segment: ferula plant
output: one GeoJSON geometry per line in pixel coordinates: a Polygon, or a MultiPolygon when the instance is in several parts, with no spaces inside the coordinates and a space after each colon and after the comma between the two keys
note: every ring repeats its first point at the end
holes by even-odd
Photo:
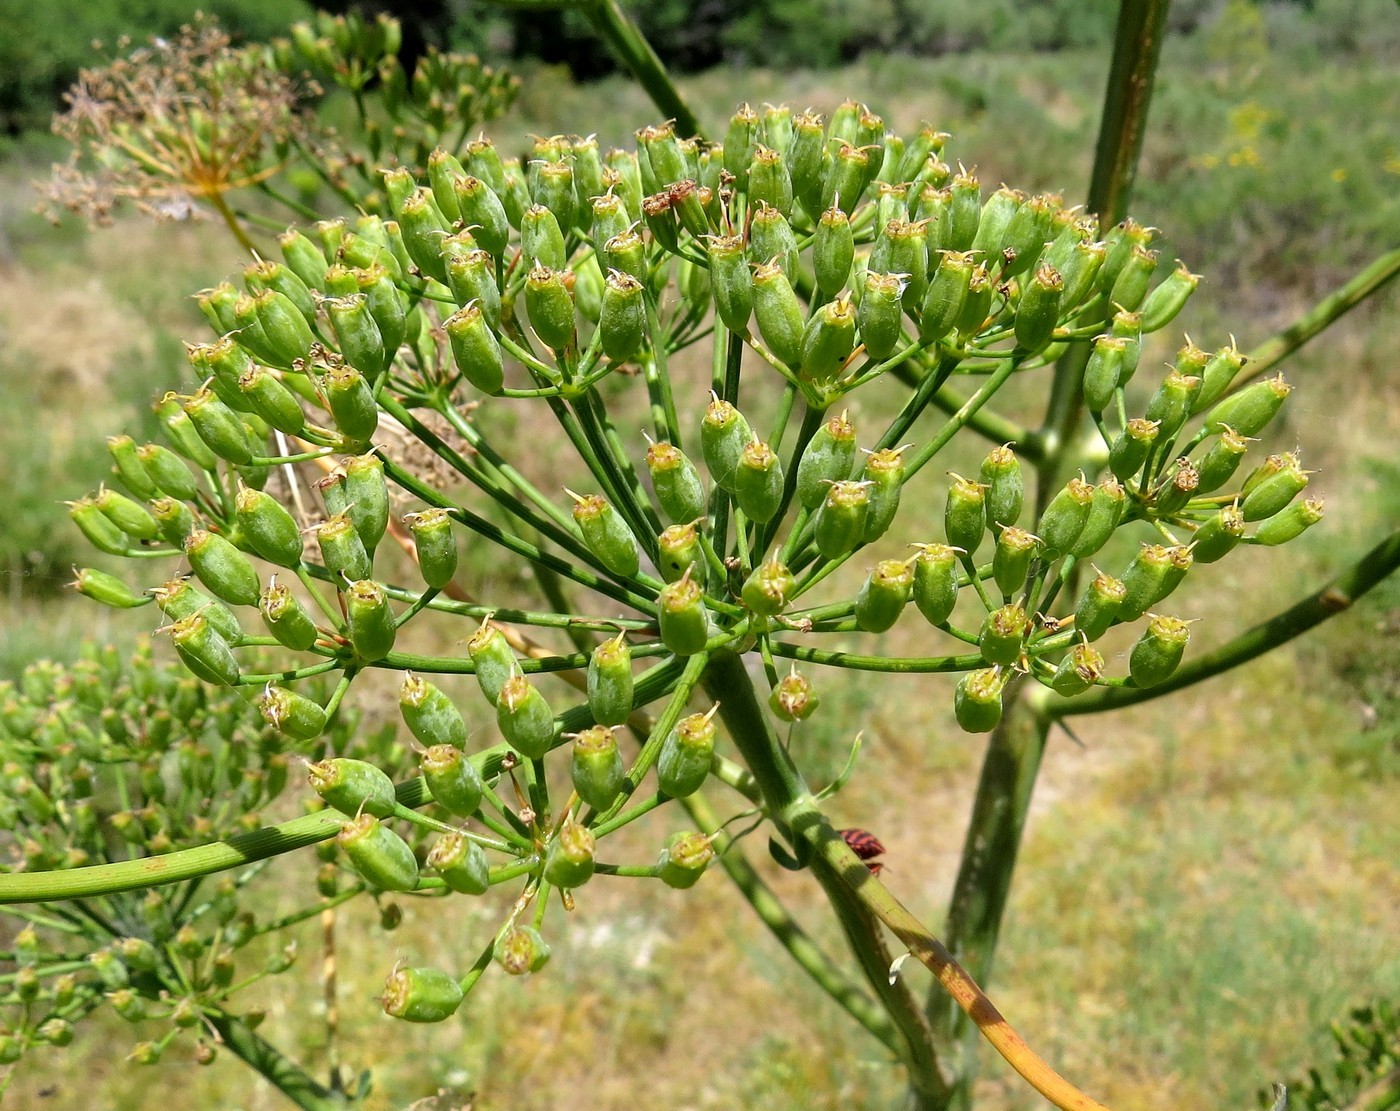
{"type": "MultiPolygon", "coordinates": [[[[407,1022],[438,1022],[466,1008],[482,976],[542,973],[574,907],[603,882],[664,883],[706,903],[705,871],[725,868],[797,964],[906,1070],[914,1107],[967,1106],[980,1035],[1059,1108],[1100,1107],[1038,1058],[977,985],[988,975],[1036,766],[1051,722],[1143,699],[1231,667],[1321,620],[1395,566],[1394,543],[1278,626],[1192,663],[1192,612],[1175,604],[1183,580],[1297,538],[1324,510],[1297,453],[1267,454],[1252,446],[1287,402],[1289,383],[1261,372],[1370,291],[1350,289],[1252,365],[1232,342],[1183,342],[1165,370],[1141,356],[1145,338],[1169,329],[1199,280],[1154,250],[1155,231],[1122,216],[1165,5],[1125,3],[1091,208],[982,181],[933,125],[899,136],[865,106],[847,102],[828,115],[740,105],[717,142],[706,139],[614,3],[597,3],[588,13],[673,120],[638,130],[635,149],[602,151],[593,138],[542,137],[520,158],[483,138],[437,146],[420,165],[386,165],[374,184],[378,210],[288,227],[239,276],[198,296],[211,331],[188,346],[195,387],[157,399],[158,442],[112,436],[113,481],[70,502],[73,523],[126,572],[79,571],[77,589],[107,606],[159,608],[162,638],[203,684],[246,691],[288,751],[318,750],[304,792],[322,810],[246,838],[193,848],[147,844],[130,859],[63,869],[46,856],[0,878],[4,902],[45,902],[183,883],[331,839],[357,887],[442,902],[442,930],[465,932],[459,899],[493,899],[496,928],[453,940],[461,960],[443,968],[398,965],[384,952],[384,1011],[407,1022]],[[870,672],[892,687],[932,675],[963,731],[991,736],[944,944],[884,884],[874,835],[832,826],[826,804],[857,767],[818,783],[802,744],[830,668],[870,672]],[[818,882],[849,944],[848,960],[829,955],[789,915],[734,846],[729,819],[741,814],[766,823],[773,857],[818,882]],[[418,755],[415,775],[346,737],[347,693],[387,672],[418,755]],[[933,970],[937,996],[922,1004],[899,973],[906,953],[933,970]],[[890,656],[879,636],[901,621],[925,648],[916,656],[890,656]],[[534,609],[504,591],[503,568],[539,587],[534,609]],[[1039,425],[1017,423],[1037,392],[1048,399],[1039,425]],[[474,707],[453,696],[459,675],[475,676],[474,707]],[[1109,660],[1097,645],[1114,628],[1124,652],[1109,660]],[[497,729],[468,730],[485,711],[497,729]]],[[[331,1106],[313,1085],[282,1085],[304,1107],[331,1106]]]]}

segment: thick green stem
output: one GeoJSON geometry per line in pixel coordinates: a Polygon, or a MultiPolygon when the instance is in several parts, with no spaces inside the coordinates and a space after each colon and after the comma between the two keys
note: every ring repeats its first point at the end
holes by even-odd
{"type": "Polygon", "coordinates": [[[1167,681],[1147,689],[1128,687],[1098,688],[1078,698],[1066,699],[1055,696],[1047,700],[1045,712],[1054,718],[1107,711],[1148,701],[1198,683],[1230,670],[1272,650],[1350,608],[1355,601],[1400,567],[1400,530],[1389,535],[1344,572],[1291,607],[1206,654],[1184,665],[1167,681]]]}
{"type": "Polygon", "coordinates": [[[1327,296],[1294,323],[1249,353],[1249,372],[1237,384],[1260,377],[1400,274],[1400,247],[1380,256],[1350,280],[1327,296]]]}
{"type": "MultiPolygon", "coordinates": [[[[791,823],[806,816],[807,824],[824,823],[813,798],[787,752],[774,733],[769,717],[760,706],[742,658],[727,651],[714,654],[704,678],[705,691],[719,704],[721,717],[756,781],[769,816],[781,835],[795,846],[800,836],[791,823]]],[[[932,1107],[947,1096],[948,1084],[939,1066],[926,1022],[903,981],[889,979],[889,962],[877,922],[861,904],[850,884],[832,869],[814,860],[813,872],[840,920],[867,980],[900,1031],[904,1045],[901,1055],[909,1070],[911,1085],[932,1107]]]]}
{"type": "MultiPolygon", "coordinates": [[[[721,865],[754,912],[797,964],[835,1001],[893,1053],[901,1053],[900,1033],[877,1003],[843,972],[817,945],[790,913],[727,834],[714,837],[714,847],[721,865]]],[[[695,793],[682,802],[700,830],[716,830],[719,825],[718,815],[700,793],[695,793]]]]}
{"type": "Polygon", "coordinates": [[[660,58],[616,0],[597,0],[584,9],[596,32],[608,43],[664,115],[675,119],[679,134],[685,137],[703,137],[703,130],[699,121],[685,101],[660,58]]]}
{"type": "MultiPolygon", "coordinates": [[[[66,900],[159,886],[220,872],[299,849],[335,836],[345,821],[344,814],[327,810],[199,847],[156,856],[58,871],[0,875],[0,905],[66,900]]],[[[398,802],[411,808],[423,805],[430,799],[422,779],[414,779],[397,787],[398,802]]]]}
{"type": "Polygon", "coordinates": [[[239,1018],[215,1011],[206,1013],[205,1018],[218,1033],[223,1046],[248,1064],[304,1111],[343,1111],[351,1104],[345,1095],[334,1092],[317,1082],[301,1068],[254,1032],[239,1018]]]}
{"type": "MultiPolygon", "coordinates": [[[[1049,728],[1049,720],[1034,713],[1029,699],[1022,697],[992,733],[984,759],[945,930],[945,942],[950,952],[978,983],[986,983],[991,974],[995,949],[1009,894],[1030,800],[1049,728]]],[[[952,1108],[971,1107],[972,1087],[976,1079],[978,1030],[966,1014],[944,994],[930,995],[928,1017],[941,1039],[958,1050],[958,1063],[952,1108]]]]}

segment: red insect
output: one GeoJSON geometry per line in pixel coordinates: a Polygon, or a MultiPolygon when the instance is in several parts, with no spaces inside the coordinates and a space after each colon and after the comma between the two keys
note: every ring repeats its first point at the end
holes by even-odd
{"type": "Polygon", "coordinates": [[[872,875],[879,875],[884,864],[872,859],[881,855],[887,850],[875,835],[863,829],[851,828],[838,831],[843,839],[859,859],[864,862],[872,875]]]}

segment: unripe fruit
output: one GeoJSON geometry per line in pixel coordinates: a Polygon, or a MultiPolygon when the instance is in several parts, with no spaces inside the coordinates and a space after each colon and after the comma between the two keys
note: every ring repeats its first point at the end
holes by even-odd
{"type": "Polygon", "coordinates": [[[694,522],[669,526],[658,537],[657,565],[663,579],[667,583],[676,582],[700,562],[703,554],[698,531],[694,522]]]}
{"type": "Polygon", "coordinates": [[[485,789],[479,772],[474,763],[457,747],[451,744],[435,744],[424,750],[420,757],[420,763],[426,784],[434,800],[452,814],[461,817],[471,816],[479,807],[485,789]]]}
{"type": "Polygon", "coordinates": [[[75,569],[75,581],[72,585],[83,595],[111,608],[136,608],[149,603],[152,599],[148,597],[137,597],[122,580],[105,572],[89,568],[75,569]]]}
{"type": "Polygon", "coordinates": [[[857,454],[856,431],[844,412],[839,416],[831,418],[819,427],[805,449],[798,466],[796,481],[797,496],[800,504],[809,510],[815,509],[822,504],[830,484],[850,478],[857,454]]]}
{"type": "Polygon", "coordinates": [[[713,481],[723,489],[732,493],[734,473],[744,446],[754,439],[747,421],[730,403],[716,397],[708,405],[701,424],[701,436],[702,454],[713,481]]]}
{"type": "Polygon", "coordinates": [[[396,623],[383,587],[372,580],[365,579],[350,583],[344,594],[347,626],[350,641],[358,658],[367,662],[381,659],[392,650],[396,637],[396,623]]]}
{"type": "Polygon", "coordinates": [[[952,473],[952,482],[945,502],[944,519],[945,532],[949,545],[962,550],[969,557],[974,554],[983,539],[984,527],[985,490],[981,484],[952,473]]]}
{"type": "Polygon", "coordinates": [[[753,571],[743,586],[742,597],[745,605],[754,613],[766,617],[772,617],[782,612],[796,589],[797,580],[788,567],[776,557],[771,557],[753,571]]]}
{"type": "Polygon", "coordinates": [[[455,703],[439,688],[424,678],[408,673],[399,690],[399,705],[401,713],[413,736],[421,743],[428,746],[443,745],[464,749],[468,736],[467,726],[455,703]]]}
{"type": "Polygon", "coordinates": [[[789,673],[779,679],[770,692],[769,703],[772,712],[781,720],[789,722],[805,720],[815,713],[820,704],[820,696],[809,679],[793,666],[789,673]]]}
{"type": "Polygon", "coordinates": [[[587,675],[587,698],[589,707],[597,724],[610,726],[624,724],[632,710],[634,687],[631,663],[631,650],[622,632],[616,637],[599,644],[591,653],[587,675]]]}
{"type": "Polygon", "coordinates": [[[1016,663],[1020,658],[1026,638],[1030,631],[1030,619],[1019,605],[1007,604],[989,613],[983,622],[978,641],[979,648],[988,663],[1011,665],[1016,663]]]}
{"type": "Polygon", "coordinates": [[[283,567],[294,568],[301,563],[303,544],[300,531],[290,513],[274,498],[262,491],[242,485],[235,498],[236,516],[243,538],[251,549],[263,559],[283,567]]]}
{"type": "Polygon", "coordinates": [[[600,495],[581,496],[572,495],[575,501],[572,513],[586,544],[607,570],[620,577],[629,578],[636,575],[641,564],[636,539],[619,513],[600,495]]]}
{"type": "Polygon", "coordinates": [[[805,325],[802,338],[799,374],[803,380],[825,385],[834,383],[845,367],[856,346],[857,313],[848,296],[842,296],[819,307],[805,325]]]}
{"type": "Polygon", "coordinates": [[[1048,685],[1057,693],[1064,697],[1072,697],[1081,693],[1097,682],[1103,673],[1105,662],[1101,654],[1085,642],[1073,646],[1057,667],[1048,685]]]}
{"type": "Polygon", "coordinates": [[[669,837],[658,861],[659,877],[669,886],[676,889],[687,889],[695,885],[715,856],[711,840],[700,832],[678,832],[669,837]]]}
{"type": "Polygon", "coordinates": [[[702,482],[695,466],[679,449],[667,442],[651,442],[646,453],[646,462],[657,499],[664,514],[675,524],[688,523],[705,515],[705,496],[702,482]]]}
{"type": "Polygon", "coordinates": [[[412,891],[418,884],[418,866],[412,850],[405,841],[371,814],[365,813],[345,823],[335,840],[345,852],[356,872],[370,885],[385,891],[412,891]]]}
{"type": "Polygon", "coordinates": [[[971,672],[963,676],[956,687],[954,699],[955,716],[960,727],[969,733],[984,733],[993,730],[1001,719],[1003,705],[1002,694],[1008,677],[1000,667],[992,667],[971,672]]]}
{"type": "Polygon", "coordinates": [[[414,539],[418,565],[425,582],[431,588],[440,590],[451,582],[456,572],[458,553],[449,511],[440,507],[431,507],[426,510],[408,515],[404,518],[414,539]]]}
{"type": "Polygon", "coordinates": [[[1235,548],[1244,536],[1245,522],[1237,504],[1221,507],[1216,515],[1202,523],[1192,538],[1192,554],[1196,562],[1206,564],[1218,561],[1235,548]]]}
{"type": "Polygon", "coordinates": [[[898,274],[866,271],[862,279],[862,294],[857,310],[857,324],[859,337],[872,359],[885,359],[894,352],[901,338],[904,281],[898,274]]]}
{"type": "Polygon", "coordinates": [[[1183,375],[1173,368],[1149,400],[1144,417],[1149,421],[1156,421],[1159,427],[1159,438],[1169,442],[1181,429],[1190,413],[1192,400],[1200,384],[1200,379],[1190,375],[1183,375]]]}
{"type": "Polygon", "coordinates": [[[159,608],[169,621],[176,622],[197,612],[203,615],[211,627],[218,635],[231,644],[240,640],[244,633],[234,613],[217,600],[201,591],[186,579],[174,579],[155,589],[153,595],[159,608]]]}
{"type": "Polygon", "coordinates": [[[372,563],[359,534],[347,513],[337,513],[316,527],[316,537],[324,565],[333,579],[357,581],[369,578],[372,571],[372,563]]]}
{"type": "Polygon", "coordinates": [[[490,887],[488,862],[484,849],[478,844],[459,832],[443,833],[434,843],[426,859],[427,866],[437,872],[452,891],[475,895],[483,894],[490,887]]]}
{"type": "Polygon", "coordinates": [[[508,679],[519,674],[519,667],[514,653],[500,629],[490,623],[489,619],[484,621],[467,643],[467,650],[474,667],[479,686],[491,705],[496,706],[503,686],[508,679]]]}
{"type": "Polygon", "coordinates": [[[1240,507],[1245,522],[1262,520],[1281,512],[1309,483],[1308,473],[1303,471],[1296,453],[1287,453],[1278,458],[1278,465],[1265,477],[1253,484],[1247,483],[1245,495],[1240,507]]]}
{"type": "Polygon", "coordinates": [[[755,440],[745,445],[740,454],[732,480],[734,500],[739,509],[751,520],[764,524],[775,516],[782,504],[783,488],[783,471],[779,457],[767,444],[755,440]]]}
{"type": "Polygon", "coordinates": [[[524,257],[535,266],[555,270],[564,270],[567,260],[564,239],[559,220],[548,207],[538,204],[527,209],[522,217],[521,244],[524,257]]]}
{"type": "Polygon", "coordinates": [[[933,343],[943,338],[955,328],[961,318],[974,265],[973,256],[945,251],[929,284],[923,300],[919,321],[919,337],[924,343],[933,343]]]}
{"type": "Polygon", "coordinates": [[[712,290],[719,319],[733,332],[741,335],[746,333],[753,306],[753,276],[740,236],[717,236],[709,238],[708,245],[712,290]]]}
{"type": "Polygon", "coordinates": [[[1083,391],[1086,404],[1092,413],[1101,413],[1112,401],[1121,380],[1127,341],[1122,338],[1108,335],[1101,335],[1095,341],[1083,375],[1083,391]]]}
{"type": "Polygon", "coordinates": [[[1177,268],[1151,291],[1141,305],[1142,327],[1144,332],[1154,332],[1166,326],[1179,314],[1198,285],[1201,277],[1190,272],[1183,263],[1178,261],[1177,268]]]}
{"type": "Polygon", "coordinates": [[[1059,272],[1048,266],[1041,266],[1024,286],[1014,319],[1014,330],[1018,348],[1025,353],[1033,353],[1041,350],[1049,343],[1058,320],[1064,284],[1059,272]]]}
{"type": "Polygon", "coordinates": [[[1009,443],[992,449],[984,459],[979,470],[979,479],[984,489],[984,502],[986,522],[994,533],[1017,522],[1023,505],[1024,483],[1021,464],[1009,443]]]}
{"type": "Polygon", "coordinates": [[[1200,373],[1202,384],[1193,400],[1192,413],[1200,412],[1213,405],[1223,396],[1246,361],[1245,356],[1239,352],[1232,342],[1229,346],[1222,348],[1209,358],[1200,373]]]}
{"type": "Polygon", "coordinates": [[[1146,462],[1149,454],[1159,435],[1157,423],[1141,418],[1132,418],[1110,449],[1109,466],[1111,473],[1121,482],[1126,483],[1136,476],[1146,462]]]}
{"type": "Polygon", "coordinates": [[[813,261],[818,287],[829,296],[833,296],[845,287],[850,277],[854,256],[854,243],[849,216],[839,208],[831,207],[819,219],[813,245],[813,261]]]}
{"type": "Polygon", "coordinates": [[[555,351],[562,351],[575,343],[575,319],[574,304],[567,287],[563,273],[536,265],[527,276],[524,290],[525,302],[531,325],[543,344],[555,351]]]}
{"type": "Polygon", "coordinates": [[[294,651],[305,651],[311,648],[318,636],[314,622],[300,602],[287,587],[274,583],[265,590],[259,599],[259,608],[268,631],[280,644],[294,651]]]}
{"type": "Polygon", "coordinates": [[[564,890],[580,887],[592,877],[595,867],[595,837],[585,826],[567,819],[548,847],[544,872],[545,881],[564,890]]]}
{"type": "Polygon", "coordinates": [[[1010,526],[1003,529],[997,541],[993,559],[993,579],[1003,596],[1008,599],[1024,586],[1032,560],[1040,548],[1040,542],[1037,537],[1016,526],[1010,526]]]}
{"type": "Polygon", "coordinates": [[[226,405],[210,390],[202,389],[184,401],[183,408],[200,440],[218,457],[235,464],[248,464],[254,456],[254,450],[246,428],[235,412],[226,405]]]}
{"type": "Polygon", "coordinates": [[[1288,542],[1322,519],[1325,505],[1321,499],[1307,499],[1291,505],[1262,523],[1252,539],[1255,543],[1272,546],[1288,542]]]}
{"type": "Polygon", "coordinates": [[[867,632],[884,632],[893,626],[911,597],[915,578],[914,561],[884,560],[876,565],[858,592],[854,607],[854,616],[858,627],[867,632]]]}
{"type": "Polygon", "coordinates": [[[1188,622],[1169,616],[1152,616],[1146,629],[1131,650],[1129,665],[1131,679],[1138,688],[1154,686],[1169,678],[1179,665],[1190,637],[1188,622]]]}
{"type": "Polygon", "coordinates": [[[248,558],[223,537],[198,528],[186,538],[184,550],[197,577],[216,596],[234,605],[256,605],[261,592],[257,574],[248,558]]]}
{"type": "Polygon", "coordinates": [[[635,278],[619,271],[612,271],[606,278],[599,321],[599,330],[604,353],[615,362],[622,363],[633,358],[647,338],[647,319],[644,286],[635,278]]]}
{"type": "Polygon", "coordinates": [[[1214,433],[1227,426],[1242,436],[1256,436],[1276,415],[1292,388],[1280,376],[1254,383],[1220,401],[1206,417],[1206,428],[1214,433]]]}
{"type": "Polygon", "coordinates": [[[1125,594],[1117,616],[1120,621],[1132,621],[1142,616],[1155,601],[1165,596],[1172,570],[1172,550],[1160,545],[1144,544],[1122,576],[1125,594]]]}
{"type": "Polygon", "coordinates": [[[1234,475],[1247,450],[1249,438],[1240,435],[1226,426],[1221,431],[1217,440],[1211,447],[1197,469],[1197,492],[1202,495],[1212,493],[1224,486],[1234,475]]]}
{"type": "Polygon", "coordinates": [[[258,707],[267,723],[286,735],[296,740],[310,740],[323,734],[327,724],[327,713],[320,704],[293,691],[269,685],[259,700],[258,707]]]}
{"type": "Polygon", "coordinates": [[[513,926],[496,941],[494,955],[497,962],[510,975],[518,976],[538,971],[546,964],[550,956],[550,949],[534,926],[513,926]]]}
{"type": "Polygon", "coordinates": [[[433,968],[398,968],[393,971],[386,981],[381,1000],[383,1011],[392,1017],[412,1022],[426,1023],[443,1021],[453,1015],[461,1005],[464,995],[459,983],[448,974],[433,968]]]}
{"type": "Polygon", "coordinates": [[[760,334],[768,348],[777,359],[795,369],[801,365],[805,322],[805,314],[788,278],[779,264],[768,262],[758,266],[753,275],[753,307],[760,334]]]}
{"type": "Polygon", "coordinates": [[[371,382],[376,382],[386,367],[390,352],[386,351],[384,338],[370,311],[367,296],[362,293],[354,293],[347,296],[326,300],[325,306],[343,358],[346,363],[358,370],[371,382]]]}
{"type": "Polygon", "coordinates": [[[625,781],[625,769],[613,729],[605,725],[597,725],[575,735],[573,739],[571,773],[574,790],[585,804],[598,811],[603,811],[609,808],[617,797],[625,781]]]}
{"type": "Polygon", "coordinates": [[[700,586],[691,580],[688,569],[680,580],[665,585],[658,594],[658,621],[660,636],[667,649],[677,656],[691,655],[703,650],[709,638],[709,621],[700,586]]]}
{"type": "Polygon", "coordinates": [[[394,785],[388,775],[376,766],[367,762],[348,758],[337,758],[309,764],[308,775],[312,787],[326,803],[342,813],[352,817],[362,811],[378,817],[386,817],[393,812],[396,800],[394,785]]]}
{"type": "Polygon", "coordinates": [[[828,489],[814,525],[814,540],[819,553],[827,560],[841,559],[863,543],[871,500],[869,484],[864,482],[846,481],[833,483],[828,489]]]}
{"type": "Polygon", "coordinates": [[[196,498],[198,489],[195,479],[188,466],[176,453],[161,445],[146,444],[136,448],[136,457],[156,487],[170,497],[179,501],[192,501],[196,498]]]}
{"type": "Polygon", "coordinates": [[[524,675],[514,675],[502,684],[497,704],[497,721],[502,734],[510,745],[527,758],[540,759],[551,749],[555,734],[554,714],[545,698],[524,675]]]}
{"type": "Polygon", "coordinates": [[[1122,520],[1127,508],[1126,494],[1122,486],[1110,476],[1094,488],[1088,516],[1080,533],[1068,550],[1068,554],[1080,559],[1087,559],[1099,551],[1107,542],[1122,520]]]}
{"type": "Polygon", "coordinates": [[[872,543],[886,533],[893,522],[899,506],[905,472],[902,454],[905,447],[877,450],[868,455],[861,478],[868,486],[870,503],[862,539],[866,543],[872,543]]]}
{"type": "Polygon", "coordinates": [[[447,319],[443,325],[458,369],[467,382],[485,394],[498,394],[504,385],[504,365],[500,345],[485,316],[480,301],[471,301],[447,319]]]}
{"type": "Polygon", "coordinates": [[[681,719],[663,740],[657,764],[657,777],[661,789],[673,798],[685,798],[697,791],[704,782],[710,771],[717,729],[712,721],[718,707],[712,707],[707,713],[690,715],[681,719]]]}
{"type": "Polygon", "coordinates": [[[958,589],[958,553],[953,547],[943,544],[920,544],[914,570],[913,600],[923,616],[933,625],[940,625],[947,621],[956,604],[958,589]]]}

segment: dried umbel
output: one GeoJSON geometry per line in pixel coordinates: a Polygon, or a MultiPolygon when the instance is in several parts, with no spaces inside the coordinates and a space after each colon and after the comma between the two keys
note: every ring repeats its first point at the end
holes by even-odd
{"type": "MultiPolygon", "coordinates": [[[[259,264],[201,299],[216,342],[191,349],[209,388],[156,403],[166,447],[112,440],[113,487],[73,503],[73,519],[99,549],[143,569],[187,556],[198,581],[154,588],[182,657],[209,682],[262,688],[265,718],[296,745],[339,722],[346,693],[367,670],[393,670],[422,777],[397,785],[370,760],[326,759],[311,766],[313,786],[343,818],[337,859],[375,889],[479,896],[509,884],[515,897],[475,968],[395,973],[385,1009],[415,1022],[445,1018],[492,962],[516,976],[544,967],[547,917],[617,876],[691,887],[714,857],[719,828],[670,839],[656,862],[618,860],[610,834],[677,799],[694,808],[719,784],[736,787],[772,818],[820,808],[819,793],[800,787],[823,667],[952,674],[947,698],[962,729],[993,731],[1023,683],[1041,684],[1047,698],[1169,683],[1187,650],[1187,621],[1162,610],[1191,571],[1245,544],[1281,544],[1321,516],[1296,455],[1240,467],[1289,390],[1279,378],[1229,392],[1242,362],[1231,344],[1212,355],[1188,341],[1156,384],[1137,365],[1144,332],[1167,323],[1196,286],[1183,268],[1155,284],[1150,231],[1130,222],[1106,232],[1052,194],[991,191],[941,158],[946,135],[888,136],[877,117],[852,105],[831,120],[740,110],[724,148],[679,140],[670,124],[639,132],[639,150],[600,153],[591,139],[542,136],[523,165],[482,140],[382,174],[384,211],[282,235],[280,264],[259,264]],[[1007,381],[1031,382],[1076,349],[1101,445],[1046,489],[1031,489],[1044,441],[987,408],[1007,381]],[[255,641],[243,610],[255,605],[283,653],[273,677],[245,662],[255,641]],[[929,465],[958,434],[988,436],[969,478],[929,465]],[[501,568],[529,569],[544,583],[543,604],[487,594],[501,568]],[[714,374],[699,386],[670,373],[670,357],[705,340],[714,374]],[[939,425],[928,419],[955,369],[976,391],[939,425]],[[877,638],[903,623],[923,654],[890,659],[877,638]],[[1118,625],[1131,625],[1129,660],[1100,648],[1118,625]],[[342,677],[329,698],[297,689],[327,671],[342,677]],[[274,468],[298,482],[285,498],[267,480],[274,468]],[[435,464],[432,472],[405,461],[404,439],[435,464]],[[432,852],[414,853],[413,833],[431,830],[432,852]],[[764,794],[780,782],[797,792],[780,804],[764,794]]],[[[84,593],[119,608],[141,604],[142,589],[85,573],[84,593]]]]}

